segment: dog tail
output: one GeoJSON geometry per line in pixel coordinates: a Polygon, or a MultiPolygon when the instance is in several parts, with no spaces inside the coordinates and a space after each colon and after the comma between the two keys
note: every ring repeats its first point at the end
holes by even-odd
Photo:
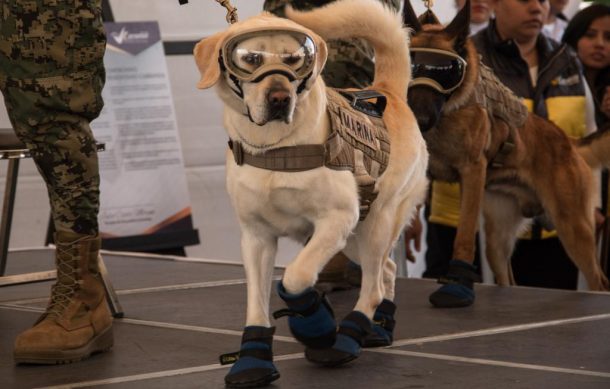
{"type": "Polygon", "coordinates": [[[585,160],[589,166],[595,169],[603,167],[610,168],[610,131],[606,131],[604,132],[596,132],[578,140],[577,147],[579,153],[585,160]]]}
{"type": "Polygon", "coordinates": [[[403,101],[406,101],[406,94],[411,75],[411,66],[408,46],[409,42],[409,32],[404,26],[400,15],[378,1],[364,0],[342,0],[332,2],[323,7],[303,12],[294,10],[291,6],[286,7],[286,14],[288,18],[314,31],[325,39],[339,39],[360,38],[369,42],[375,50],[375,70],[374,81],[370,89],[391,91],[399,96],[405,95],[403,101]]]}

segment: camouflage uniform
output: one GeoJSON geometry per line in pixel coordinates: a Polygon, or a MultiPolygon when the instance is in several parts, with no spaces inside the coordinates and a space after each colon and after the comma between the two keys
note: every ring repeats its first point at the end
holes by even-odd
{"type": "MultiPolygon", "coordinates": [[[[372,83],[374,74],[373,50],[368,43],[358,39],[352,39],[348,40],[332,40],[328,42],[328,60],[322,74],[324,79],[328,86],[339,88],[364,88],[372,83]]],[[[279,16],[285,17],[284,8],[287,4],[291,4],[294,8],[303,10],[312,8],[323,5],[332,1],[326,0],[265,0],[264,5],[264,9],[279,16]]],[[[398,11],[400,7],[400,0],[379,0],[387,6],[398,11]]]]}
{"type": "Polygon", "coordinates": [[[101,111],[103,104],[101,92],[105,79],[103,60],[105,45],[105,35],[101,18],[101,0],[0,0],[0,89],[3,94],[12,125],[17,135],[28,147],[37,166],[47,185],[56,231],[71,231],[82,234],[95,235],[98,231],[97,217],[99,206],[99,173],[95,143],[89,124],[101,111]]]}
{"type": "Polygon", "coordinates": [[[99,115],[103,105],[101,92],[105,79],[103,60],[106,42],[101,15],[101,0],[0,0],[0,85],[12,125],[17,135],[31,151],[34,160],[47,185],[55,228],[57,282],[52,286],[50,299],[46,309],[34,326],[16,337],[13,353],[16,363],[52,364],[73,362],[86,358],[91,354],[107,350],[113,346],[112,318],[106,300],[98,259],[101,240],[98,233],[99,187],[100,180],[95,141],[89,123],[99,115]]]}

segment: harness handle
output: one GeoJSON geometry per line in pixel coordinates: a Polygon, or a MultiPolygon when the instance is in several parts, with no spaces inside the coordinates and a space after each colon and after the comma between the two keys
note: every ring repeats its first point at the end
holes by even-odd
{"type": "Polygon", "coordinates": [[[227,9],[226,21],[230,24],[236,23],[238,20],[237,12],[237,8],[231,5],[229,0],[216,0],[219,4],[227,9]]]}
{"type": "MultiPolygon", "coordinates": [[[[222,6],[226,8],[227,10],[226,21],[230,24],[236,23],[238,20],[237,12],[237,8],[233,6],[230,4],[230,0],[214,0],[216,1],[222,6]]],[[[180,5],[188,4],[188,0],[178,0],[180,5]]]]}

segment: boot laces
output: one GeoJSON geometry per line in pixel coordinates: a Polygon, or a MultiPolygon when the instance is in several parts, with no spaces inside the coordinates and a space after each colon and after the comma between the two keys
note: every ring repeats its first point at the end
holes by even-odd
{"type": "Polygon", "coordinates": [[[80,288],[80,283],[77,277],[78,271],[78,257],[73,255],[69,250],[64,249],[58,245],[57,247],[58,255],[69,258],[68,260],[59,260],[57,266],[57,282],[52,286],[51,300],[47,309],[47,313],[50,315],[55,315],[59,316],[66,309],[75,293],[80,288]]]}

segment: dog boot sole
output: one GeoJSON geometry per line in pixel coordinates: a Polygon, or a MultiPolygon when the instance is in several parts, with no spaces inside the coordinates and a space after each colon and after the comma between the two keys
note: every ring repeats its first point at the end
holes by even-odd
{"type": "Polygon", "coordinates": [[[305,352],[305,356],[308,361],[315,364],[328,367],[333,367],[342,365],[350,362],[358,358],[358,355],[353,354],[337,350],[331,348],[325,349],[316,349],[306,348],[305,352]]]}
{"type": "Polygon", "coordinates": [[[468,307],[474,303],[474,299],[470,299],[460,298],[453,295],[437,291],[430,295],[429,300],[432,305],[437,308],[455,308],[468,307]]]}
{"type": "Polygon", "coordinates": [[[386,347],[391,345],[392,341],[377,334],[369,334],[363,339],[363,343],[362,347],[365,348],[371,348],[386,347]]]}
{"type": "Polygon", "coordinates": [[[280,378],[280,374],[276,371],[268,375],[255,380],[250,381],[236,382],[229,382],[225,381],[226,388],[251,388],[267,386],[272,382],[280,378]]]}

